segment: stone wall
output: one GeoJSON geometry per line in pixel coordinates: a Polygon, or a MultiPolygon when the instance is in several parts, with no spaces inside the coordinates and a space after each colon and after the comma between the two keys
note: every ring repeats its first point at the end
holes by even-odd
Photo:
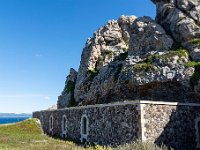
{"type": "Polygon", "coordinates": [[[180,150],[189,149],[195,149],[197,145],[197,134],[199,134],[196,128],[196,121],[200,116],[200,105],[198,104],[194,104],[162,103],[158,103],[154,102],[156,103],[143,104],[143,121],[142,119],[143,125],[143,129],[142,127],[143,132],[144,140],[148,142],[153,142],[159,145],[165,144],[176,149],[182,149],[180,150]]]}
{"type": "Polygon", "coordinates": [[[80,137],[81,139],[81,119],[83,115],[88,117],[88,132],[87,141],[91,143],[97,143],[101,145],[110,145],[114,146],[118,145],[132,142],[138,138],[140,129],[138,124],[140,119],[140,114],[138,110],[138,106],[137,103],[118,103],[120,104],[100,105],[88,106],[77,108],[69,108],[52,111],[48,111],[34,112],[32,117],[40,119],[44,132],[51,135],[60,137],[62,134],[62,119],[63,115],[66,115],[67,121],[67,137],[81,143],[80,137]],[[52,115],[53,117],[53,129],[54,130],[50,131],[50,125],[49,120],[52,115]]]}
{"type": "Polygon", "coordinates": [[[45,133],[56,136],[61,137],[62,135],[62,119],[65,114],[67,121],[67,137],[81,143],[82,131],[82,119],[85,115],[88,121],[87,136],[86,138],[88,142],[103,145],[110,145],[115,146],[127,143],[131,143],[137,139],[142,139],[142,141],[151,142],[160,145],[164,144],[170,147],[183,150],[190,149],[194,149],[198,146],[200,146],[200,135],[198,130],[200,130],[200,104],[184,103],[159,102],[145,101],[130,101],[124,102],[111,104],[95,105],[78,107],[62,109],[53,111],[42,111],[33,113],[33,117],[40,119],[45,133]],[[53,117],[53,129],[54,130],[50,131],[50,127],[49,120],[52,115],[53,117]]]}

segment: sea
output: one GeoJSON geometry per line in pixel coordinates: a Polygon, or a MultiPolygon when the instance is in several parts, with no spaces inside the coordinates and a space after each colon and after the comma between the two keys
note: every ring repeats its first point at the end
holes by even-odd
{"type": "Polygon", "coordinates": [[[20,122],[25,120],[29,118],[30,117],[9,117],[7,118],[3,117],[1,118],[0,116],[0,124],[8,124],[20,122]]]}

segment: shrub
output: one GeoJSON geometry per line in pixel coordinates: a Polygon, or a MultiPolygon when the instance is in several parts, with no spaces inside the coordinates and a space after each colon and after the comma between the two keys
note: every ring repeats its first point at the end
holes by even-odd
{"type": "Polygon", "coordinates": [[[73,81],[69,80],[65,86],[64,90],[64,94],[65,93],[73,92],[75,87],[75,83],[73,81]]]}
{"type": "Polygon", "coordinates": [[[73,95],[70,100],[68,106],[69,107],[73,107],[77,106],[77,104],[75,100],[74,95],[73,95]]]}

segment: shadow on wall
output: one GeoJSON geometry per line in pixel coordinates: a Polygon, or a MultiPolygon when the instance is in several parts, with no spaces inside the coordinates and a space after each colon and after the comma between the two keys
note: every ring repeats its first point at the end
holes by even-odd
{"type": "Polygon", "coordinates": [[[175,111],[171,113],[170,120],[164,128],[163,132],[160,135],[155,141],[155,145],[156,144],[160,146],[163,145],[163,144],[168,146],[170,150],[170,147],[176,150],[193,150],[197,149],[197,145],[199,149],[200,136],[199,138],[200,132],[200,114],[199,107],[182,106],[178,105],[176,110],[175,111]]]}

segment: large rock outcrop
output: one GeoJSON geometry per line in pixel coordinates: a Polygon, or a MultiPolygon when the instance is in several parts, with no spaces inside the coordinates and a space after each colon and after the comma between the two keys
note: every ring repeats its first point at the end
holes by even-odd
{"type": "Polygon", "coordinates": [[[156,19],[157,23],[158,23],[163,26],[166,31],[171,34],[176,41],[182,43],[190,52],[192,58],[197,61],[200,61],[200,45],[192,41],[196,39],[196,38],[200,38],[200,1],[196,0],[151,0],[156,4],[157,8],[157,14],[156,19]]]}
{"type": "Polygon", "coordinates": [[[157,5],[157,12],[156,21],[148,17],[122,16],[117,20],[112,20],[97,30],[92,38],[88,38],[81,57],[80,67],[77,74],[73,71],[69,74],[74,74],[72,79],[68,77],[66,84],[66,88],[69,81],[73,81],[74,88],[69,92],[63,92],[58,101],[58,108],[70,106],[69,101],[73,101],[74,104],[81,105],[85,105],[101,103],[107,103],[117,101],[134,100],[138,99],[143,100],[169,101],[186,102],[198,102],[200,99],[200,80],[199,62],[200,58],[200,42],[199,2],[194,0],[151,0],[157,5]]]}

